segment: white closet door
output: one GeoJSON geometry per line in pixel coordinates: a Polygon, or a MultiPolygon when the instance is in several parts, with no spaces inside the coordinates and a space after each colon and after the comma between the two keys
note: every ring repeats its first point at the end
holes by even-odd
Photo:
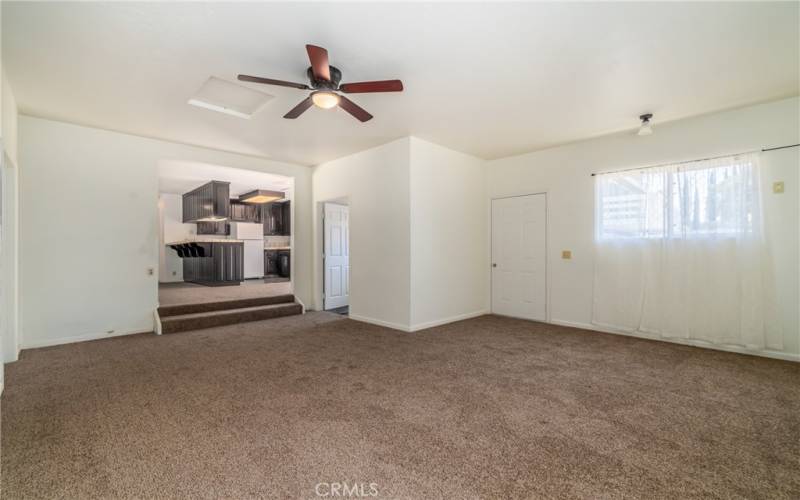
{"type": "Polygon", "coordinates": [[[324,245],[325,265],[324,286],[325,292],[324,309],[331,309],[349,305],[349,210],[347,206],[330,203],[326,203],[324,207],[324,245]]]}
{"type": "Polygon", "coordinates": [[[492,200],[492,311],[497,314],[541,321],[546,321],[546,194],[530,195],[492,200]]]}

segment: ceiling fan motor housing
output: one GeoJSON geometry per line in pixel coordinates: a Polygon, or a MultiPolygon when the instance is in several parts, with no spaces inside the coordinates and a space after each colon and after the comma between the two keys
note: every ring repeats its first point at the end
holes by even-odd
{"type": "Polygon", "coordinates": [[[312,88],[317,89],[325,89],[334,90],[338,89],[342,74],[340,70],[333,66],[329,66],[331,81],[315,78],[312,67],[309,67],[307,71],[307,75],[311,83],[312,88]]]}
{"type": "Polygon", "coordinates": [[[313,45],[307,44],[305,48],[312,66],[307,69],[308,84],[247,75],[238,75],[238,80],[251,82],[312,91],[305,99],[283,116],[287,119],[296,119],[314,105],[324,109],[339,107],[363,123],[370,120],[374,117],[343,94],[362,93],[401,92],[404,86],[400,80],[389,80],[353,82],[340,85],[342,74],[339,69],[329,64],[328,53],[325,48],[313,45]]]}

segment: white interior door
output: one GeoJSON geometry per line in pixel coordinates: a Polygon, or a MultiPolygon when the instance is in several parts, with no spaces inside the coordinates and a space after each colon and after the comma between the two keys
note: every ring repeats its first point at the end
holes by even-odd
{"type": "Polygon", "coordinates": [[[541,321],[546,321],[546,194],[531,195],[492,200],[492,311],[497,314],[541,321]]]}
{"type": "Polygon", "coordinates": [[[342,205],[327,202],[324,207],[324,309],[331,309],[349,305],[349,207],[342,205]]]}

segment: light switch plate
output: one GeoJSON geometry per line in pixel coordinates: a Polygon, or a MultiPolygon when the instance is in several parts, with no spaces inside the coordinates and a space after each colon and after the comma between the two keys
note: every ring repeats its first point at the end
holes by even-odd
{"type": "Polygon", "coordinates": [[[784,183],[783,181],[773,182],[773,193],[777,194],[781,194],[784,193],[784,183]]]}
{"type": "Polygon", "coordinates": [[[572,255],[571,251],[569,250],[563,250],[562,253],[562,259],[568,260],[571,259],[572,255]]]}

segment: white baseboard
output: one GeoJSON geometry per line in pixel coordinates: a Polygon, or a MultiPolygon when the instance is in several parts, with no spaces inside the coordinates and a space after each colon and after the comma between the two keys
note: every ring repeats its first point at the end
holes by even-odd
{"type": "Polygon", "coordinates": [[[414,332],[446,324],[490,314],[488,310],[481,310],[432,321],[415,325],[405,325],[376,319],[363,316],[350,314],[349,317],[354,320],[372,324],[406,332],[414,332]]]}
{"type": "Polygon", "coordinates": [[[158,312],[158,308],[154,308],[154,331],[157,335],[161,335],[162,333],[162,326],[159,313],[158,312]]]}
{"type": "Polygon", "coordinates": [[[473,311],[475,312],[466,313],[446,318],[413,325],[409,327],[409,331],[413,332],[435,327],[437,326],[473,318],[489,314],[488,310],[473,311]]]}
{"type": "Polygon", "coordinates": [[[376,325],[385,327],[406,332],[410,332],[409,326],[385,321],[367,317],[363,316],[357,315],[350,313],[348,317],[353,320],[376,325]]]}
{"type": "Polygon", "coordinates": [[[17,345],[15,350],[10,353],[4,353],[6,356],[7,354],[6,359],[0,360],[0,367],[2,364],[6,364],[15,362],[19,360],[19,356],[20,350],[19,346],[17,345]]]}
{"type": "Polygon", "coordinates": [[[108,333],[90,334],[52,339],[42,340],[26,341],[22,344],[21,349],[28,349],[44,347],[80,342],[110,338],[128,335],[147,333],[154,333],[151,331],[145,331],[138,329],[137,330],[121,331],[115,332],[110,334],[108,333]]]}
{"type": "Polygon", "coordinates": [[[778,351],[749,349],[741,346],[720,344],[714,344],[703,341],[691,339],[671,338],[634,332],[629,332],[603,327],[598,325],[554,319],[550,319],[550,323],[558,325],[605,333],[672,343],[728,352],[765,357],[797,362],[800,362],[800,354],[789,353],[778,351]]]}

